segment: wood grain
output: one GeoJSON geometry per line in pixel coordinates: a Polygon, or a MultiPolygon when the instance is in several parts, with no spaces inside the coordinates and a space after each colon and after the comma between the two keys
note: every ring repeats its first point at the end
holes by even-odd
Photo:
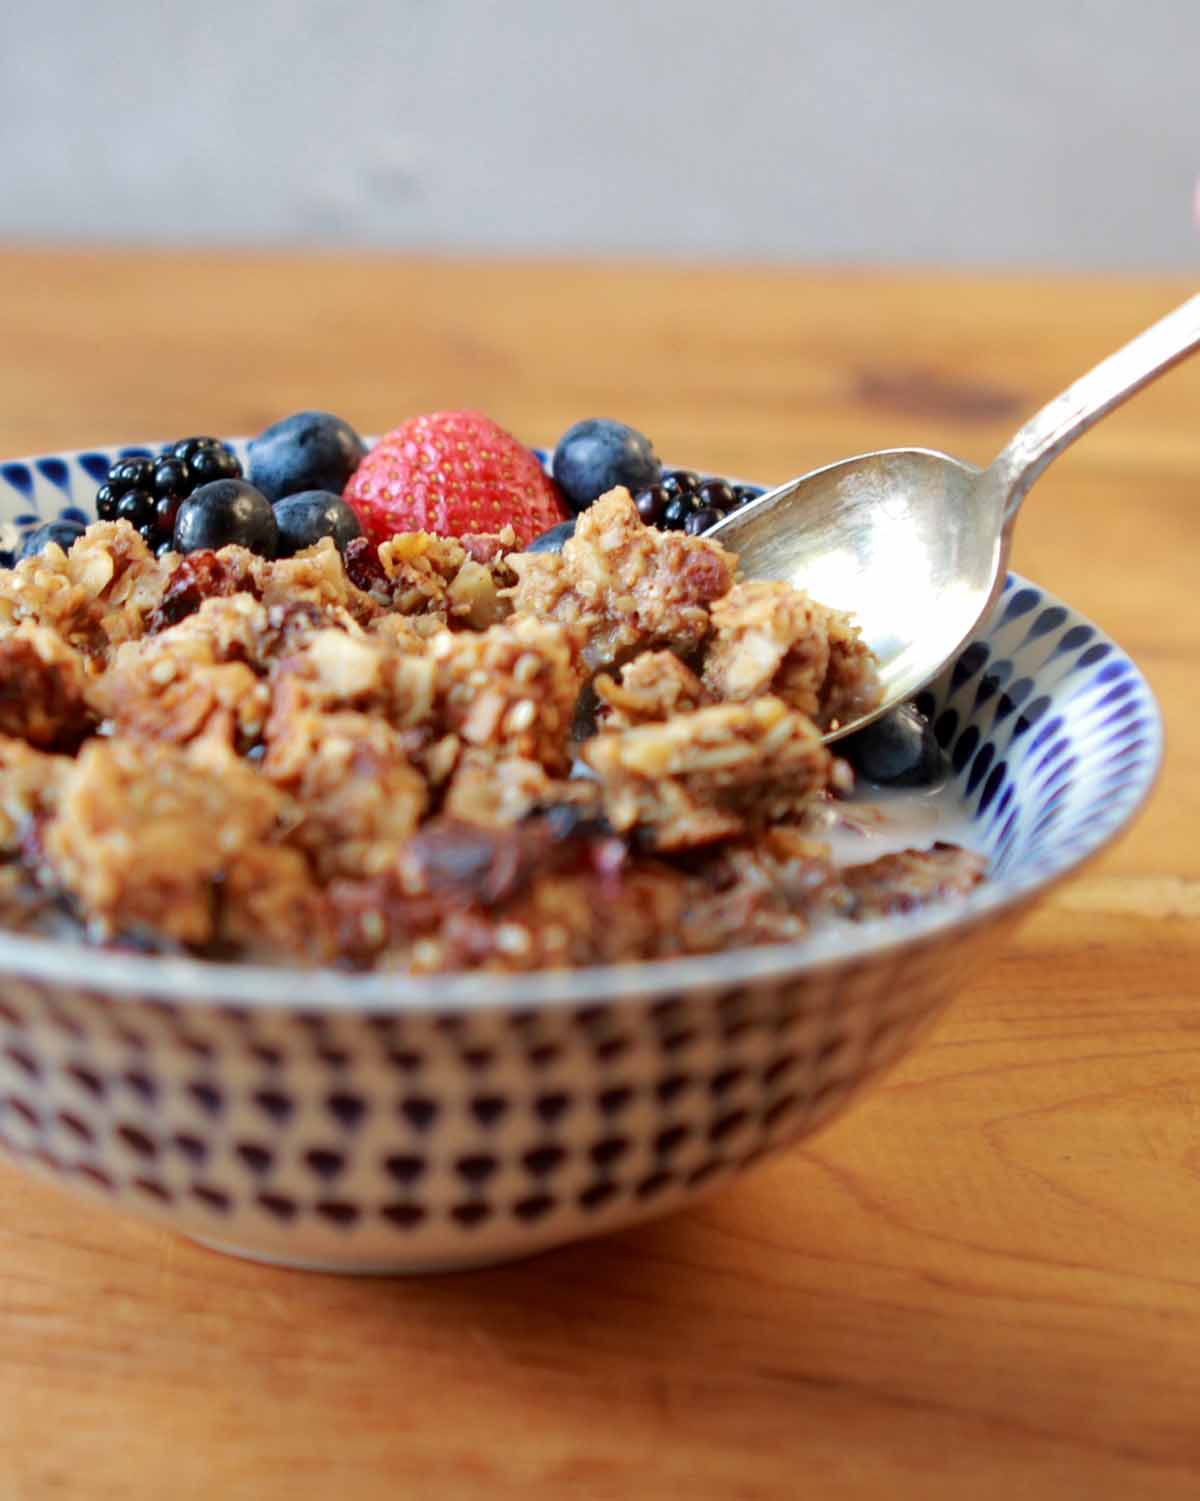
{"type": "MultiPolygon", "coordinates": [[[[418,1497],[961,1498],[1174,1498],[1200,1492],[1200,709],[1195,688],[1200,652],[1200,362],[1178,372],[1107,422],[1047,474],[1023,517],[1015,565],[1104,624],[1143,662],[1167,709],[1170,750],[1155,801],[1129,837],[1043,905],[999,963],[977,976],[932,1040],[860,1108],[815,1141],[674,1220],[514,1267],[440,1280],[359,1282],[275,1272],[217,1257],[136,1224],[95,1215],[3,1168],[0,1234],[0,1497],[42,1498],[418,1497]]],[[[608,413],[643,426],[674,459],[772,481],[855,450],[914,441],[986,462],[1023,415],[1191,290],[1182,283],[927,274],[253,257],[16,252],[0,255],[0,453],[199,431],[248,431],[299,405],[333,407],[370,431],[436,405],[480,405],[529,440],[548,442],[578,416],[608,413]]]]}

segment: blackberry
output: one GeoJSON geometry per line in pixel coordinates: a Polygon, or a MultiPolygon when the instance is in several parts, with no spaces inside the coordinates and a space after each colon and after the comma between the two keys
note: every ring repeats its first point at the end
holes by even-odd
{"type": "Polygon", "coordinates": [[[716,525],[728,514],[765,492],[759,486],[738,484],[715,476],[705,477],[693,470],[666,471],[659,481],[638,493],[634,501],[644,523],[668,530],[682,530],[691,535],[700,535],[716,525]]]}
{"type": "Polygon", "coordinates": [[[241,479],[243,467],[231,449],[215,437],[200,436],[181,439],[166,445],[157,456],[134,455],[115,460],[96,496],[96,514],[100,520],[126,519],[159,557],[171,549],[176,521],[183,502],[200,486],[224,479],[241,479]]]}

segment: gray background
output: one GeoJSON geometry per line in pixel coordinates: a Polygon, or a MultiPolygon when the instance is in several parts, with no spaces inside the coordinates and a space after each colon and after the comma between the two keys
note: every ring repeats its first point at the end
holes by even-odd
{"type": "Polygon", "coordinates": [[[173,0],[0,0],[0,235],[6,239],[367,246],[468,251],[575,252],[1132,268],[1192,268],[1200,245],[1192,221],[1193,184],[1200,167],[1200,4],[1195,0],[988,0],[825,0],[825,4],[697,1],[388,0],[177,3],[173,0]]]}

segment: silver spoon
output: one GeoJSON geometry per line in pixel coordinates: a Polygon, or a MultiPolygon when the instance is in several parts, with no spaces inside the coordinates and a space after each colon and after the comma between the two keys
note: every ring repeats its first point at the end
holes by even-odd
{"type": "Polygon", "coordinates": [[[852,612],[879,661],[884,699],[874,712],[836,727],[825,738],[833,741],[867,724],[913,696],[937,676],[974,634],[1002,589],[1014,524],[1022,501],[1043,470],[1074,441],[1114,408],[1200,347],[1200,298],[1197,294],[1084,375],[1027,422],[986,470],[927,448],[890,449],[845,459],[780,485],[735,512],[705,534],[739,554],[744,576],[790,581],[826,605],[852,612]]]}

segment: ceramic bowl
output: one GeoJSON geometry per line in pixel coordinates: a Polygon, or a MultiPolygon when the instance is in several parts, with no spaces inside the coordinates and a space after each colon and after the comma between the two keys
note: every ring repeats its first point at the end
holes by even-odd
{"type": "MultiPolygon", "coordinates": [[[[954,767],[948,794],[972,844],[991,858],[990,879],[965,900],[936,911],[828,931],[804,944],[534,976],[457,975],[432,979],[305,972],[107,953],[43,939],[0,934],[0,1148],[18,1163],[101,1205],[145,1215],[214,1247],[288,1265],[347,1271],[409,1271],[496,1262],[671,1211],[822,1125],[903,1054],[1038,897],[1119,833],[1150,792],[1161,755],[1160,713],[1138,667],[1099,629],[1034,585],[1012,576],[987,625],[921,701],[954,767]]],[[[84,451],[0,465],[0,549],[13,550],[23,532],[61,513],[83,520],[114,453],[84,451]]]]}

